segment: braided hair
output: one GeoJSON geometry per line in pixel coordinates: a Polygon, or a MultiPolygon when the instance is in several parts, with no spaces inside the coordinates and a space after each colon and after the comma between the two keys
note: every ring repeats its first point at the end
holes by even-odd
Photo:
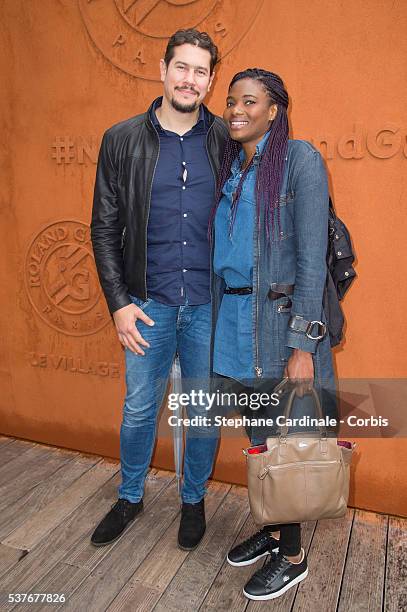
{"type": "MultiPolygon", "coordinates": [[[[282,80],[278,75],[269,71],[257,68],[250,68],[235,74],[229,86],[229,91],[236,82],[244,78],[248,78],[260,81],[269,97],[272,104],[277,104],[277,113],[269,128],[269,137],[262,154],[256,177],[256,208],[257,220],[259,220],[261,207],[264,206],[267,237],[273,236],[276,216],[278,228],[280,228],[280,217],[279,198],[284,169],[284,163],[287,152],[288,135],[289,131],[287,112],[288,102],[288,95],[282,80]]],[[[216,189],[215,206],[212,211],[209,224],[209,232],[211,232],[217,208],[222,197],[222,190],[225,183],[229,178],[233,161],[237,158],[241,149],[241,144],[229,137],[227,141],[223,159],[221,166],[216,189]]],[[[234,206],[237,208],[240,193],[236,193],[234,206]]],[[[232,219],[236,218],[236,210],[235,210],[232,219]]]]}

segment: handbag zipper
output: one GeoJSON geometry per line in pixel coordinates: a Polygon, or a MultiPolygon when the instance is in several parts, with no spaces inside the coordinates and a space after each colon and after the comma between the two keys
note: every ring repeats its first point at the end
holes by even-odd
{"type": "Polygon", "coordinates": [[[310,460],[308,461],[292,462],[281,465],[274,466],[270,465],[265,467],[258,475],[258,478],[262,479],[271,471],[275,469],[279,469],[294,466],[305,465],[310,464],[315,465],[338,464],[342,463],[340,460],[316,461],[310,460]]]}

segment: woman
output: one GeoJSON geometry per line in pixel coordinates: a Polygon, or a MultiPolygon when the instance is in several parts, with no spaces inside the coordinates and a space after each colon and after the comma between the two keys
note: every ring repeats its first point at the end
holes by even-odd
{"type": "MultiPolygon", "coordinates": [[[[334,390],[334,381],[329,336],[326,332],[322,302],[326,276],[326,257],[328,230],[328,192],[326,172],[320,155],[308,142],[288,139],[288,95],[280,76],[255,67],[236,74],[230,83],[224,116],[230,134],[221,168],[216,206],[210,225],[213,259],[212,291],[213,303],[213,371],[229,383],[229,387],[247,393],[257,389],[270,389],[285,375],[297,384],[297,395],[302,397],[312,383],[334,390]]],[[[243,589],[249,599],[273,599],[304,579],[308,573],[306,553],[301,546],[300,524],[268,525],[229,552],[227,561],[235,566],[245,566],[274,551],[267,563],[253,575],[243,589]]],[[[248,432],[253,446],[264,442],[269,432],[254,427],[248,432]]]]}

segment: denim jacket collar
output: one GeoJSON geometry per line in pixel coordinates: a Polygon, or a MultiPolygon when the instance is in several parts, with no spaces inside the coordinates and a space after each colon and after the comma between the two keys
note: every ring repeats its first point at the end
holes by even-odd
{"type": "MultiPolygon", "coordinates": [[[[261,140],[257,143],[256,147],[256,151],[253,159],[252,166],[256,166],[260,163],[261,157],[269,136],[270,132],[268,130],[261,140]]],[[[244,160],[245,156],[243,148],[241,148],[238,156],[233,162],[231,168],[231,172],[233,176],[241,172],[241,167],[244,160]]]]}

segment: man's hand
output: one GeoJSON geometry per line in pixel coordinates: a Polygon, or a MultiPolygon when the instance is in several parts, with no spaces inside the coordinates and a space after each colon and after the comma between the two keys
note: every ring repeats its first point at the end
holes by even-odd
{"type": "Polygon", "coordinates": [[[138,355],[145,355],[145,353],[140,346],[148,347],[151,345],[142,337],[136,326],[136,322],[138,319],[151,326],[154,325],[154,321],[147,316],[142,309],[133,304],[130,304],[114,312],[113,317],[118,335],[120,341],[122,345],[138,355]]]}
{"type": "Polygon", "coordinates": [[[313,384],[314,376],[314,368],[312,354],[298,349],[294,349],[287,363],[284,373],[285,376],[289,378],[292,383],[296,385],[296,392],[297,396],[301,397],[310,390],[313,384]]]}

